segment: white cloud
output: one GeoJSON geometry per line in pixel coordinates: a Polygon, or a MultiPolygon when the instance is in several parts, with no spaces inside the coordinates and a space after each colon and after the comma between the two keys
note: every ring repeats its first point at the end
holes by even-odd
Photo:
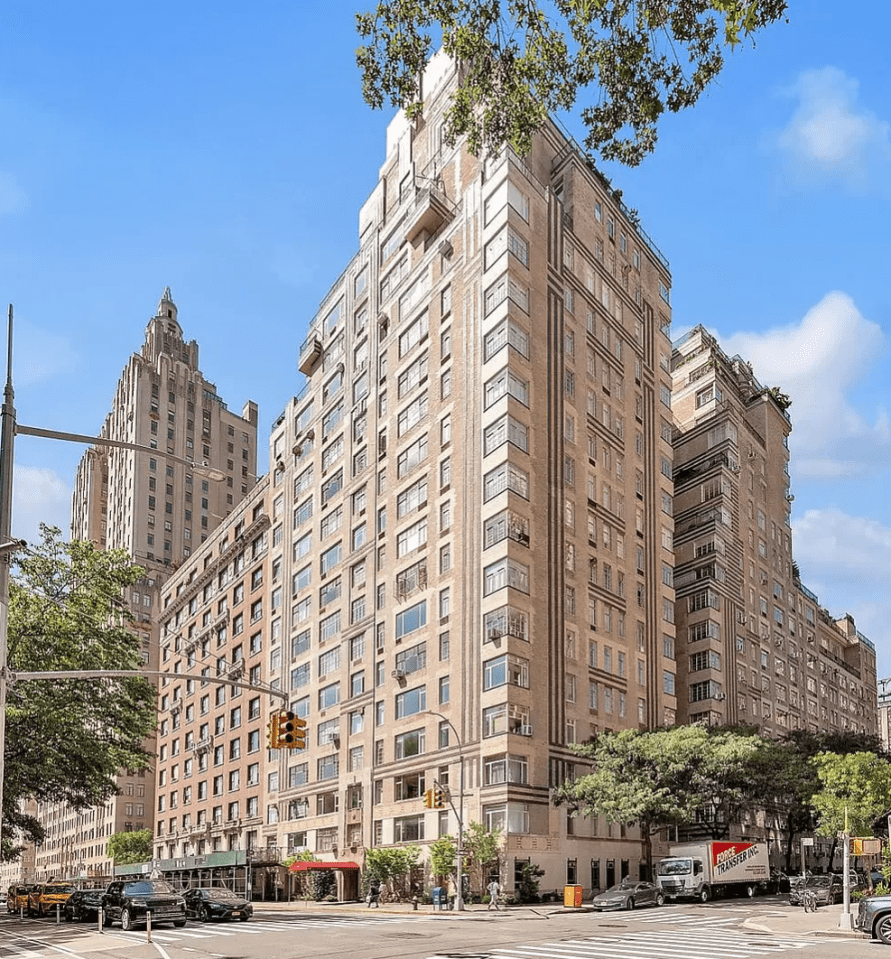
{"type": "Polygon", "coordinates": [[[16,212],[27,207],[28,203],[27,196],[14,176],[4,171],[0,171],[0,215],[16,212]]]}
{"type": "Polygon", "coordinates": [[[822,510],[809,510],[793,522],[793,549],[800,567],[803,583],[817,594],[822,605],[837,617],[849,612],[854,616],[858,629],[871,640],[877,649],[879,675],[891,675],[891,650],[888,624],[891,620],[891,592],[886,588],[891,576],[891,527],[875,519],[851,515],[837,508],[822,510]]]}
{"type": "Polygon", "coordinates": [[[64,540],[70,537],[71,500],[72,488],[50,469],[21,466],[17,465],[14,472],[12,523],[12,536],[34,543],[40,540],[39,527],[40,523],[61,528],[64,540]]]}
{"type": "Polygon", "coordinates": [[[796,175],[808,179],[838,178],[852,185],[864,186],[870,180],[874,165],[885,163],[891,158],[891,140],[889,124],[858,104],[858,82],[833,66],[819,69],[803,71],[787,94],[798,99],[798,106],[787,126],[778,134],[777,143],[796,175]]]}
{"type": "Polygon", "coordinates": [[[791,396],[793,429],[791,444],[796,479],[844,477],[863,474],[887,465],[891,451],[891,429],[887,411],[878,405],[863,413],[851,401],[852,392],[865,384],[869,370],[880,358],[887,345],[881,326],[865,318],[848,295],[837,291],[829,293],[796,324],[760,332],[744,332],[721,338],[722,347],[731,355],[737,354],[752,362],[756,377],[766,386],[777,385],[791,396]]]}

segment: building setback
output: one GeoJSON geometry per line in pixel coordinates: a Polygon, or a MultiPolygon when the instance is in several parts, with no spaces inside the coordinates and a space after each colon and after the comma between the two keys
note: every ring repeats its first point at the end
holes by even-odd
{"type": "MultiPolygon", "coordinates": [[[[96,446],[87,450],[78,467],[72,505],[72,539],[89,540],[98,548],[126,550],[147,572],[128,597],[147,668],[158,670],[158,594],[164,579],[195,550],[256,484],[256,450],[257,406],[249,400],[240,416],[231,412],[198,367],[198,343],[184,340],[175,305],[168,287],[147,325],[141,352],[132,354],[121,375],[111,409],[98,435],[158,450],[157,456],[137,451],[96,446]],[[208,480],[166,454],[225,473],[223,481],[208,480]]],[[[102,806],[78,812],[57,804],[38,804],[36,815],[47,828],[47,840],[35,850],[34,879],[109,876],[113,865],[106,855],[107,840],[113,833],[154,827],[155,777],[152,767],[140,774],[123,771],[118,780],[120,794],[102,806]]],[[[146,746],[154,753],[154,741],[146,746]]]]}
{"type": "Polygon", "coordinates": [[[729,358],[706,330],[698,326],[677,343],[672,357],[673,410],[678,428],[674,438],[675,530],[679,696],[680,718],[685,722],[729,723],[757,726],[763,734],[776,738],[796,729],[877,733],[876,653],[873,644],[856,630],[852,616],[833,618],[801,581],[792,551],[791,508],[788,438],[792,429],[787,398],[775,389],[765,389],[755,378],[750,364],[738,357],[729,358]]]}
{"type": "MultiPolygon", "coordinates": [[[[524,161],[510,153],[483,162],[443,143],[442,115],[455,78],[443,59],[428,69],[423,120],[393,119],[377,186],[360,212],[360,248],[324,299],[297,359],[306,381],[271,430],[270,486],[244,509],[261,506],[270,526],[257,660],[251,626],[236,637],[232,618],[253,593],[251,556],[238,567],[222,528],[164,586],[162,657],[172,671],[187,671],[190,634],[220,665],[234,662],[236,646],[264,680],[288,692],[291,709],[309,722],[308,750],[263,752],[259,785],[229,789],[228,771],[243,768],[244,730],[225,727],[213,737],[211,767],[192,770],[190,822],[207,826],[204,834],[184,834],[183,779],[159,787],[155,855],[167,859],[249,847],[255,862],[306,849],[325,859],[362,861],[365,849],[430,840],[458,829],[455,811],[424,808],[424,793],[436,783],[449,789],[457,809],[463,769],[463,819],[504,829],[507,888],[520,865],[531,860],[545,868],[544,890],[577,881],[589,889],[640,869],[640,842],[632,829],[569,817],[550,803],[550,790],[576,769],[570,746],[600,731],[668,725],[676,720],[671,485],[670,337],[669,266],[606,182],[554,126],[547,126],[524,161]],[[225,639],[212,615],[222,602],[228,611],[225,639]],[[199,570],[216,570],[198,589],[199,570]]],[[[201,742],[200,688],[182,690],[182,704],[195,718],[159,739],[159,771],[170,768],[175,740],[201,742]]]]}

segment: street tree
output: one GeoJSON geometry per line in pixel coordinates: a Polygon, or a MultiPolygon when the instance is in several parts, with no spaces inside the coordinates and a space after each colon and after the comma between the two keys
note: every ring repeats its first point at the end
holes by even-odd
{"type": "Polygon", "coordinates": [[[149,861],[152,857],[152,832],[148,829],[131,831],[123,831],[112,834],[109,838],[106,849],[106,854],[116,865],[135,864],[149,861]]]}
{"type": "Polygon", "coordinates": [[[812,759],[821,787],[813,796],[812,803],[818,819],[817,832],[822,835],[834,835],[846,829],[853,835],[872,836],[873,820],[891,807],[891,762],[871,752],[859,752],[840,755],[836,753],[822,752],[812,759]]]}
{"type": "Polygon", "coordinates": [[[490,829],[478,822],[470,822],[464,832],[463,841],[464,867],[473,881],[470,885],[481,894],[487,885],[489,873],[494,869],[499,870],[503,838],[501,827],[490,829]]]}
{"type": "Polygon", "coordinates": [[[420,848],[414,844],[402,847],[367,849],[365,855],[365,869],[363,873],[363,892],[367,894],[370,883],[376,881],[388,887],[389,893],[398,899],[407,899],[411,894],[411,876],[420,856],[420,848]]]}
{"type": "Polygon", "coordinates": [[[429,856],[431,876],[435,885],[443,885],[446,878],[450,875],[454,875],[457,850],[456,842],[449,834],[435,839],[429,846],[429,856]]]}
{"type": "Polygon", "coordinates": [[[748,730],[714,729],[699,724],[652,731],[626,730],[598,735],[592,742],[575,746],[573,751],[591,763],[590,771],[560,785],[555,792],[554,802],[567,805],[578,815],[603,816],[607,821],[639,826],[644,844],[646,864],[652,869],[652,836],[666,825],[684,826],[694,821],[705,823],[712,833],[723,835],[731,818],[758,802],[757,791],[752,789],[749,775],[758,760],[763,741],[748,730]]]}
{"type": "MultiPolygon", "coordinates": [[[[25,799],[65,803],[77,810],[104,803],[117,792],[116,777],[122,770],[146,770],[151,757],[144,746],[156,723],[154,686],[141,677],[33,680],[13,682],[8,692],[3,813],[3,859],[14,858],[22,840],[41,842],[44,836],[43,824],[23,811],[25,799]]],[[[123,596],[145,573],[122,551],[102,551],[85,542],[63,543],[59,529],[42,526],[42,539],[21,558],[11,577],[8,628],[8,659],[11,671],[138,669],[142,663],[140,641],[130,627],[132,619],[123,596]]]]}
{"type": "Polygon", "coordinates": [[[787,872],[791,872],[793,853],[796,847],[796,837],[814,831],[816,825],[813,798],[822,787],[813,758],[823,751],[843,755],[858,752],[866,752],[882,757],[886,755],[880,736],[847,730],[834,732],[816,732],[800,729],[789,732],[783,739],[769,745],[770,760],[768,766],[770,771],[765,806],[774,811],[783,825],[782,832],[786,834],[785,867],[787,872]]]}
{"type": "Polygon", "coordinates": [[[726,54],[785,16],[788,0],[536,0],[380,0],[372,11],[357,14],[357,27],[364,44],[357,51],[365,101],[377,109],[387,102],[405,109],[411,119],[423,111],[422,74],[438,45],[458,66],[459,82],[445,115],[447,136],[453,141],[464,135],[473,154],[498,152],[507,144],[523,155],[529,151],[534,133],[542,127],[551,113],[571,110],[580,103],[587,151],[634,166],[655,148],[658,121],[666,111],[677,112],[693,105],[722,72],[726,54]]]}

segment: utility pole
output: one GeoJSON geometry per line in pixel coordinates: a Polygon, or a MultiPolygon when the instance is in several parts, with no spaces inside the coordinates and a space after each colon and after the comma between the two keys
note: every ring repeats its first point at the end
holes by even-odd
{"type": "Polygon", "coordinates": [[[458,820],[458,833],[456,845],[456,866],[457,874],[455,911],[464,911],[463,884],[463,844],[465,775],[463,755],[463,742],[454,725],[448,718],[441,713],[429,710],[430,714],[439,717],[448,725],[454,734],[459,748],[459,807],[456,811],[454,805],[449,799],[450,804],[456,813],[458,820]]]}

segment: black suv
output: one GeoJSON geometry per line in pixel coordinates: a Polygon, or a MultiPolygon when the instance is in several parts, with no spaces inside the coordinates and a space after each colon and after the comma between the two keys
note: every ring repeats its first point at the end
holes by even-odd
{"type": "Polygon", "coordinates": [[[102,908],[103,924],[108,925],[119,920],[123,929],[127,930],[146,923],[147,913],[150,912],[152,923],[163,922],[171,922],[179,928],[186,924],[185,901],[165,880],[147,880],[115,881],[108,886],[102,898],[102,908]]]}

